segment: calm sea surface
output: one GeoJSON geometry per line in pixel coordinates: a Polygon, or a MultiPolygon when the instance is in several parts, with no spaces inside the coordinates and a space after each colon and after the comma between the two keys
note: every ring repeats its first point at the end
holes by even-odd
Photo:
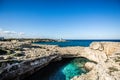
{"type": "Polygon", "coordinates": [[[61,47],[74,46],[82,46],[86,47],[90,45],[90,43],[95,42],[102,42],[100,41],[109,42],[120,42],[120,40],[67,40],[64,42],[39,42],[35,43],[38,44],[51,45],[57,45],[61,47]]]}

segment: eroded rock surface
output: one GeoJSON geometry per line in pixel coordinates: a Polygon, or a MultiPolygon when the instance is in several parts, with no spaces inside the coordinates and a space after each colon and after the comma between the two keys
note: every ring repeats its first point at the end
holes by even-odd
{"type": "Polygon", "coordinates": [[[118,42],[94,42],[89,46],[91,47],[79,47],[81,46],[73,47],[61,47],[50,45],[43,45],[31,44],[31,43],[26,41],[26,42],[13,41],[11,42],[0,42],[0,49],[8,51],[7,52],[7,54],[4,54],[0,55],[0,80],[12,79],[17,80],[21,79],[31,74],[32,74],[40,69],[51,62],[52,61],[61,60],[62,58],[79,57],[84,57],[95,63],[86,63],[84,66],[90,71],[86,74],[83,74],[79,76],[75,76],[72,80],[120,80],[120,43],[118,42]]]}
{"type": "Polygon", "coordinates": [[[87,74],[83,74],[79,76],[76,76],[70,80],[120,80],[120,43],[110,42],[98,42],[100,43],[95,42],[91,44],[90,47],[90,48],[96,52],[97,51],[100,53],[96,54],[100,56],[96,58],[100,59],[97,61],[99,61],[92,69],[92,65],[94,64],[89,63],[91,64],[88,64],[86,63],[87,68],[91,69],[87,74]],[[102,55],[100,58],[101,53],[102,55]],[[106,54],[107,58],[105,56],[106,54]],[[105,53],[104,55],[102,54],[105,53]]]}
{"type": "Polygon", "coordinates": [[[85,68],[86,69],[89,71],[93,69],[96,65],[95,63],[91,62],[87,62],[87,64],[86,62],[84,66],[85,68]]]}

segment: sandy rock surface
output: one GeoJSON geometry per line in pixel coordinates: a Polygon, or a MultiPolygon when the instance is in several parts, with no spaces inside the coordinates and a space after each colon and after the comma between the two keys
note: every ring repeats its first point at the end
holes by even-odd
{"type": "Polygon", "coordinates": [[[29,74],[31,74],[48,64],[53,60],[60,60],[63,58],[80,57],[84,57],[95,63],[87,63],[84,65],[89,71],[88,73],[73,77],[71,80],[120,80],[120,43],[118,42],[95,42],[91,43],[90,47],[82,47],[78,46],[74,47],[60,47],[52,45],[43,45],[33,44],[29,42],[25,41],[27,42],[11,41],[13,42],[0,42],[0,47],[1,51],[3,50],[7,51],[5,52],[3,51],[1,55],[0,53],[0,64],[1,62],[0,71],[0,80],[10,79],[14,79],[17,78],[17,79],[21,78],[20,76],[29,72],[29,74]],[[4,53],[6,54],[3,54],[4,53]]]}

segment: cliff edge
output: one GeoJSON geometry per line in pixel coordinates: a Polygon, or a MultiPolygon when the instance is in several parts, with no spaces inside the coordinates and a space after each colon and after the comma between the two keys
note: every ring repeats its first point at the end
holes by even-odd
{"type": "Polygon", "coordinates": [[[20,80],[25,78],[25,77],[30,75],[39,70],[43,67],[47,65],[51,62],[53,61],[60,60],[63,58],[83,57],[84,57],[94,62],[89,62],[84,65],[87,70],[89,70],[90,71],[86,74],[81,74],[83,75],[73,77],[71,80],[120,80],[120,43],[118,42],[95,42],[91,43],[89,47],[82,47],[78,46],[74,47],[60,47],[52,45],[43,45],[33,44],[29,42],[26,41],[22,42],[17,41],[15,42],[5,41],[7,42],[1,41],[0,44],[0,80],[20,80]]]}

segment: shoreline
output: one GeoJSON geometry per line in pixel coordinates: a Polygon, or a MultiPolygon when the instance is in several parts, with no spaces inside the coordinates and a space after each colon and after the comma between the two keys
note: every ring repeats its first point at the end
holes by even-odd
{"type": "MultiPolygon", "coordinates": [[[[94,68],[98,68],[95,66],[99,66],[97,65],[102,64],[101,69],[107,69],[104,67],[110,67],[110,65],[109,64],[114,64],[114,65],[118,66],[119,65],[119,61],[115,63],[111,63],[110,61],[112,60],[111,56],[112,54],[113,58],[116,58],[116,52],[119,53],[120,53],[120,42],[92,42],[89,47],[79,47],[81,46],[75,47],[60,47],[51,45],[47,45],[31,44],[31,43],[26,41],[22,42],[17,41],[5,42],[1,42],[0,40],[1,49],[4,48],[5,48],[4,50],[10,51],[14,51],[9,54],[5,53],[7,54],[0,55],[0,61],[3,60],[9,60],[7,61],[14,60],[22,60],[20,63],[16,62],[14,62],[10,64],[9,62],[7,63],[2,62],[0,69],[0,80],[10,79],[15,80],[22,80],[19,78],[24,78],[24,76],[30,75],[37,71],[43,67],[47,65],[52,61],[60,60],[63,58],[83,57],[84,57],[90,60],[95,62],[93,70],[89,65],[85,66],[91,71],[89,73],[82,75],[82,79],[81,76],[75,77],[74,76],[73,80],[78,80],[76,79],[82,80],[83,77],[84,79],[87,75],[92,76],[90,73],[92,72],[92,74],[96,72],[94,69],[94,68]],[[106,63],[106,60],[110,63],[106,63]],[[108,65],[103,65],[105,64],[107,64],[108,65]]],[[[117,71],[118,73],[113,73],[116,74],[115,79],[117,76],[117,80],[119,79],[119,75],[118,77],[119,70],[120,68],[117,67],[118,71],[117,71]]],[[[99,74],[99,76],[108,75],[106,72],[102,75],[99,74]]],[[[111,75],[108,76],[111,78],[111,75]]],[[[96,75],[94,74],[94,76],[98,76],[96,75]]],[[[103,77],[106,78],[106,76],[103,77]]],[[[118,57],[120,56],[119,54],[118,57]]],[[[92,64],[94,63],[89,63],[92,64]]],[[[96,79],[91,79],[94,80],[96,79]]],[[[114,77],[113,75],[112,77],[114,77]]],[[[93,76],[92,78],[94,78],[93,76]]]]}

